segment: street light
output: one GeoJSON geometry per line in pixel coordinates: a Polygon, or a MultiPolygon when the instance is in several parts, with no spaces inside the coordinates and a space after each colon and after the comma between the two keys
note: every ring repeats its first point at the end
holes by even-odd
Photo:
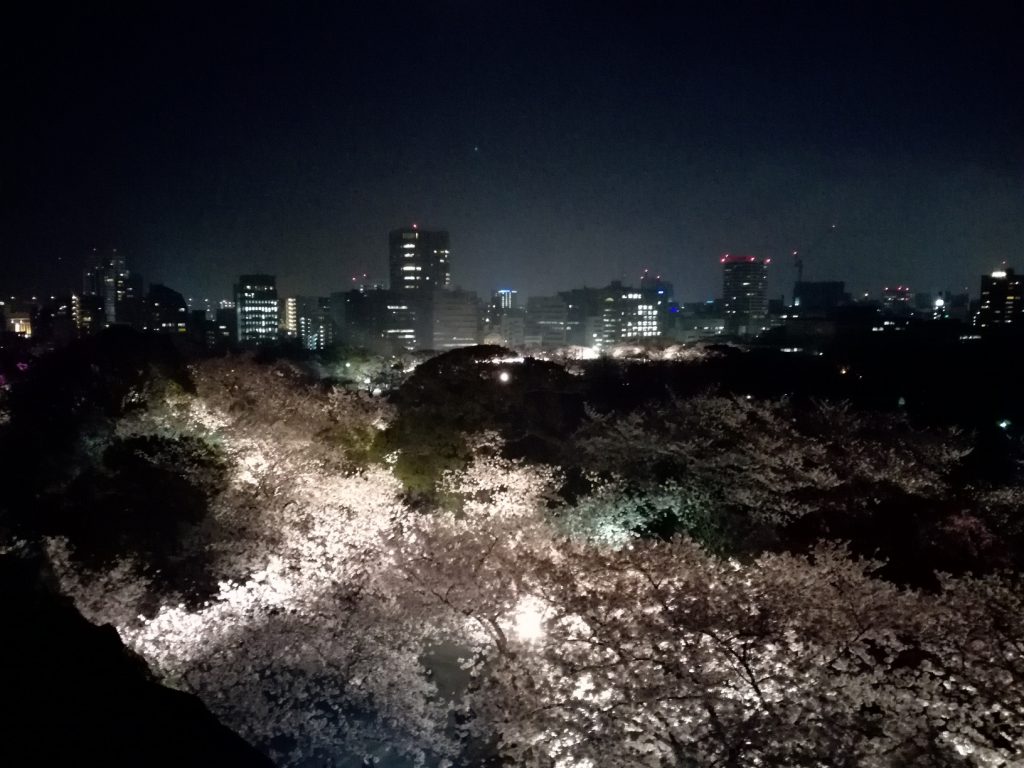
{"type": "Polygon", "coordinates": [[[528,596],[521,600],[517,607],[514,619],[514,629],[518,638],[526,643],[542,639],[545,633],[543,625],[544,614],[542,601],[534,597],[528,596]]]}

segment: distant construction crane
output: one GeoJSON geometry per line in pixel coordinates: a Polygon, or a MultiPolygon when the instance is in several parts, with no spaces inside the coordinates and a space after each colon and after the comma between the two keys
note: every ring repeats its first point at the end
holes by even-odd
{"type": "Polygon", "coordinates": [[[798,250],[793,250],[792,253],[797,274],[796,282],[799,283],[803,282],[804,257],[809,253],[813,253],[828,236],[837,229],[837,224],[832,224],[821,232],[808,248],[802,252],[798,250]]]}

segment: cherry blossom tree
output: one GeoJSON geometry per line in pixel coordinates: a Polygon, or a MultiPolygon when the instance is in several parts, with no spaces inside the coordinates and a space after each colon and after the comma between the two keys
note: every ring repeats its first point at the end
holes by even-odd
{"type": "Polygon", "coordinates": [[[1000,765],[1021,757],[1022,731],[1019,582],[992,577],[982,582],[961,581],[938,597],[902,590],[873,576],[878,563],[855,560],[840,548],[819,548],[811,558],[768,554],[747,565],[710,556],[686,540],[636,542],[618,550],[552,538],[551,531],[522,524],[481,534],[479,526],[456,525],[450,537],[435,527],[428,554],[408,558],[410,592],[447,610],[475,644],[466,661],[476,681],[471,706],[481,728],[498,731],[502,750],[519,764],[543,766],[836,764],[841,765],[1000,765]],[[966,601],[974,607],[959,624],[950,628],[946,612],[963,610],[966,601]],[[992,597],[979,604],[979,591],[992,597]]]}
{"type": "Polygon", "coordinates": [[[960,433],[916,430],[899,418],[855,414],[848,406],[819,403],[809,409],[796,409],[788,402],[766,402],[740,397],[703,396],[651,406],[624,414],[588,412],[588,419],[567,448],[570,457],[591,473],[603,477],[603,502],[583,504],[584,517],[622,517],[625,523],[641,527],[661,516],[677,521],[674,530],[688,532],[716,548],[749,549],[749,538],[774,540],[787,527],[811,514],[847,521],[862,513],[872,513],[881,504],[911,498],[942,502],[952,494],[951,477],[971,447],[960,433]],[[733,520],[733,534],[721,526],[733,520]]]}
{"type": "MultiPolygon", "coordinates": [[[[950,487],[948,474],[965,449],[955,436],[940,439],[824,406],[801,423],[787,405],[708,397],[623,416],[592,416],[574,444],[586,469],[587,491],[565,500],[566,469],[507,459],[495,434],[464,434],[471,461],[442,475],[436,507],[412,510],[393,470],[396,455],[369,464],[356,449],[393,417],[380,399],[317,385],[292,366],[230,358],[200,363],[193,371],[196,392],[169,391],[117,423],[117,435],[182,434],[217,445],[227,464],[227,479],[188,545],[208,554],[218,588],[201,603],[165,594],[152,605],[153,574],[125,557],[97,575],[82,574],[61,540],[50,541],[52,558],[65,589],[93,620],[107,621],[171,683],[197,693],[220,718],[285,764],[331,763],[396,754],[431,765],[488,749],[519,766],[709,765],[998,766],[1024,759],[1024,617],[1019,576],[943,576],[935,592],[914,591],[879,578],[880,562],[855,557],[840,545],[820,544],[807,553],[746,553],[742,559],[720,556],[685,536],[649,536],[650,516],[668,510],[696,531],[733,507],[775,526],[811,513],[824,490],[849,494],[882,477],[911,495],[938,497],[950,487]],[[456,658],[454,673],[437,660],[456,658]]],[[[1016,495],[992,492],[987,503],[1008,514],[1016,495]]]]}

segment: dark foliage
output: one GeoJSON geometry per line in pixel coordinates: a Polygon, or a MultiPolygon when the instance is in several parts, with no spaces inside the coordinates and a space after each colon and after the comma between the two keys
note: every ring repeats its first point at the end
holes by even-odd
{"type": "Polygon", "coordinates": [[[216,587],[204,578],[203,552],[190,552],[185,543],[191,529],[205,519],[209,500],[224,483],[226,464],[213,447],[192,437],[114,437],[116,419],[146,407],[149,396],[167,386],[190,392],[193,388],[188,372],[173,346],[160,338],[115,327],[52,353],[35,362],[8,395],[9,421],[0,432],[0,462],[17,482],[8,484],[0,500],[0,528],[31,540],[43,535],[67,536],[77,561],[88,568],[101,567],[122,556],[135,556],[148,570],[162,572],[160,584],[173,590],[178,584],[202,585],[201,593],[216,587]]]}
{"type": "Polygon", "coordinates": [[[560,365],[528,358],[519,363],[501,363],[516,357],[516,352],[497,346],[477,346],[445,353],[420,365],[392,398],[399,412],[394,423],[378,437],[375,450],[378,457],[400,450],[395,472],[414,499],[431,500],[438,479],[445,470],[461,468],[472,458],[466,434],[489,430],[499,432],[518,453],[538,460],[554,453],[550,446],[575,428],[584,414],[578,384],[560,365]]]}
{"type": "Polygon", "coordinates": [[[75,474],[80,466],[80,438],[88,433],[108,431],[113,420],[133,410],[144,408],[148,390],[158,386],[177,386],[188,392],[193,390],[186,366],[173,345],[163,337],[140,334],[125,328],[114,327],[32,361],[25,375],[11,386],[6,403],[9,422],[0,432],[0,463],[18,482],[8,487],[0,498],[0,519],[13,510],[23,510],[36,504],[40,497],[75,474]]]}
{"type": "Polygon", "coordinates": [[[13,766],[101,765],[106,766],[201,766],[269,768],[270,761],[215,719],[196,697],[159,685],[142,659],[124,647],[112,626],[99,627],[86,621],[67,600],[48,588],[42,561],[0,556],[0,608],[5,620],[0,633],[0,683],[7,699],[4,730],[0,740],[0,765],[13,766]]]}

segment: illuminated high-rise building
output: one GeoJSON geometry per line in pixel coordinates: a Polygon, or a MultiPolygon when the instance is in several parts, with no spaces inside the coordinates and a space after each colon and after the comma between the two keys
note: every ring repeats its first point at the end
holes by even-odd
{"type": "Polygon", "coordinates": [[[106,319],[104,302],[102,296],[83,296],[73,295],[71,299],[72,305],[72,315],[73,321],[79,335],[91,335],[99,332],[107,324],[106,319]]]}
{"type": "Polygon", "coordinates": [[[642,290],[623,285],[618,281],[613,281],[604,291],[605,295],[601,303],[599,317],[591,321],[592,346],[601,349],[626,341],[641,341],[662,335],[660,311],[664,302],[649,281],[642,290]]]}
{"type": "Polygon", "coordinates": [[[519,310],[518,293],[515,289],[506,289],[492,290],[490,302],[483,306],[483,328],[484,336],[487,337],[497,333],[502,324],[503,318],[516,315],[522,316],[524,314],[519,310]]]}
{"type": "Polygon", "coordinates": [[[497,289],[492,294],[492,298],[491,305],[497,309],[502,310],[512,309],[518,307],[518,291],[511,289],[497,289]]]}
{"type": "Polygon", "coordinates": [[[723,270],[723,298],[725,327],[726,333],[743,336],[755,336],[764,329],[768,306],[766,297],[767,269],[770,259],[764,259],[753,256],[741,256],[726,254],[721,259],[723,270]]]}
{"type": "Polygon", "coordinates": [[[94,248],[88,264],[84,271],[83,280],[83,295],[88,297],[97,296],[102,298],[106,323],[127,322],[126,316],[132,312],[126,312],[132,302],[141,299],[141,279],[128,270],[125,257],[114,248],[109,254],[94,248]]]}
{"type": "Polygon", "coordinates": [[[299,334],[298,303],[298,297],[288,297],[279,300],[279,318],[281,334],[287,338],[297,338],[299,334]]]}
{"type": "Polygon", "coordinates": [[[243,346],[271,344],[277,342],[279,331],[279,319],[278,300],[275,276],[262,274],[240,275],[239,281],[234,287],[237,322],[237,341],[243,346]]]}
{"type": "Polygon", "coordinates": [[[389,269],[390,289],[395,295],[402,294],[402,303],[412,308],[416,316],[416,347],[424,349],[431,348],[433,344],[433,308],[435,292],[450,286],[450,240],[448,232],[420,230],[415,224],[410,227],[392,230],[389,235],[389,269]]]}
{"type": "Polygon", "coordinates": [[[414,224],[411,228],[394,229],[389,236],[389,273],[391,290],[396,291],[429,294],[435,289],[448,287],[450,283],[450,240],[448,231],[422,231],[414,224]]]}
{"type": "Polygon", "coordinates": [[[295,319],[296,337],[300,342],[303,348],[311,350],[325,350],[335,343],[335,322],[332,317],[331,306],[331,299],[327,297],[300,297],[287,300],[286,308],[290,305],[295,313],[295,319]]]}
{"type": "Polygon", "coordinates": [[[975,326],[981,329],[1012,328],[1020,328],[1024,321],[1024,281],[1021,276],[1016,275],[1013,269],[1006,268],[994,271],[989,275],[981,276],[981,293],[979,309],[974,319],[975,326]]]}

